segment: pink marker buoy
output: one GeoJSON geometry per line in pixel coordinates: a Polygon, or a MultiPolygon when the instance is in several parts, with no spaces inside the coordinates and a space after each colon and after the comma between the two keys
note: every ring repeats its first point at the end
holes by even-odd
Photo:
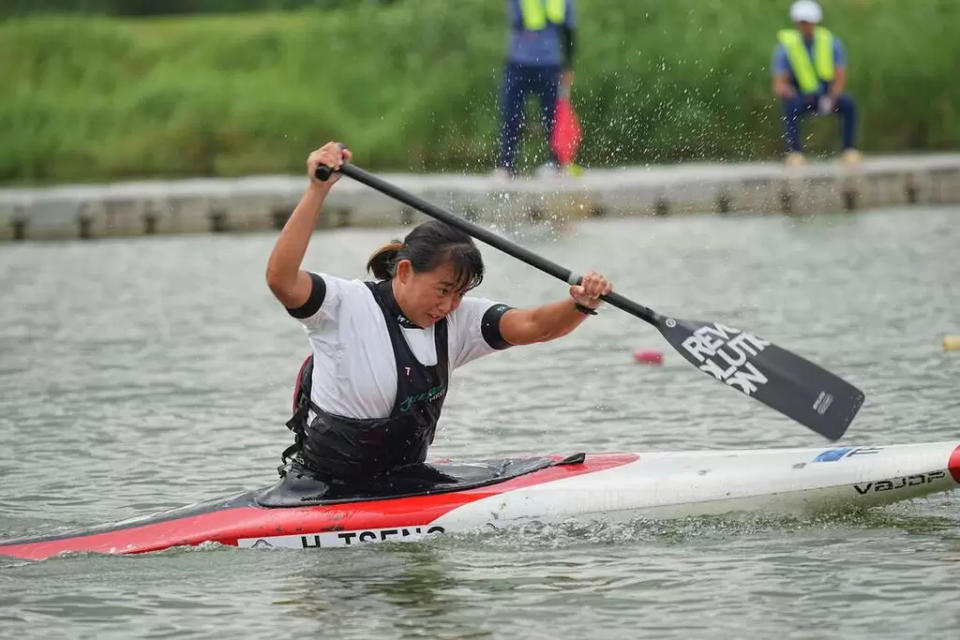
{"type": "Polygon", "coordinates": [[[663,358],[663,352],[656,350],[645,350],[641,349],[634,352],[635,359],[638,363],[645,364],[662,364],[663,358]]]}

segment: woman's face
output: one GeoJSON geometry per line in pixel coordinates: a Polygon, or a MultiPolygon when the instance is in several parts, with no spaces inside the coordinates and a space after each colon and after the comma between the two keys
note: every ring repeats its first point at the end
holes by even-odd
{"type": "Polygon", "coordinates": [[[431,326],[458,308],[465,292],[456,289],[457,284],[453,267],[449,263],[441,265],[428,272],[416,273],[409,260],[402,260],[397,264],[394,282],[394,294],[401,309],[410,321],[424,328],[431,326]]]}

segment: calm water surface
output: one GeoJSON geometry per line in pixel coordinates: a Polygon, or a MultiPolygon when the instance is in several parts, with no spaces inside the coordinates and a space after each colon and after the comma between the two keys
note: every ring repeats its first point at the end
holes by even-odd
{"type": "MultiPolygon", "coordinates": [[[[262,637],[269,635],[358,638],[747,637],[844,638],[960,637],[960,491],[864,514],[806,520],[725,519],[541,526],[404,544],[319,552],[254,552],[212,547],[129,557],[74,556],[35,563],[0,561],[0,629],[4,637],[262,637]]],[[[293,378],[307,347],[303,332],[271,298],[262,277],[274,234],[0,245],[0,537],[48,532],[135,516],[268,484],[289,437],[285,426],[293,378]]],[[[580,222],[564,233],[522,232],[518,240],[574,270],[602,269],[622,293],[661,312],[738,324],[826,366],[865,389],[867,401],[844,444],[902,443],[960,438],[960,354],[941,351],[942,336],[960,332],[960,209],[913,208],[810,218],[701,216],[580,222]]],[[[819,436],[699,374],[670,350],[652,327],[610,307],[566,339],[482,359],[457,372],[432,456],[461,458],[552,452],[824,446],[819,436]],[[638,367],[631,356],[638,347],[665,350],[663,367],[638,367]]],[[[564,297],[565,285],[486,248],[488,275],[478,294],[521,307],[564,297]]],[[[353,229],[316,234],[306,261],[309,268],[358,278],[369,251],[402,231],[353,229]]]]}

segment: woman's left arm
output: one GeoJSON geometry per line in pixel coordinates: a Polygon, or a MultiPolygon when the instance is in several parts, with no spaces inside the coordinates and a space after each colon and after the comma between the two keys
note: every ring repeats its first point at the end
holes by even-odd
{"type": "Polygon", "coordinates": [[[601,302],[599,297],[612,291],[612,284],[602,275],[592,271],[585,274],[580,285],[571,286],[570,293],[571,299],[548,304],[532,309],[511,309],[501,317],[499,327],[502,338],[512,345],[522,345],[553,340],[569,333],[582,323],[601,302]]]}

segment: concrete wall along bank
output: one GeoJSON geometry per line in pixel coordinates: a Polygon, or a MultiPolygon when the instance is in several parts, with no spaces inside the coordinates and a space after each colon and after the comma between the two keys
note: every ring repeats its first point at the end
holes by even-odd
{"type": "MultiPolygon", "coordinates": [[[[788,170],[779,163],[691,163],[679,165],[587,170],[581,177],[525,178],[509,181],[471,175],[383,175],[384,179],[474,221],[508,225],[530,221],[555,221],[602,216],[667,215],[696,212],[732,213],[737,212],[807,214],[910,204],[960,204],[960,154],[871,157],[852,169],[831,161],[788,170]]],[[[306,186],[304,177],[258,176],[245,178],[126,182],[113,184],[0,189],[0,240],[86,239],[135,235],[232,232],[281,228],[306,186]]],[[[324,227],[357,226],[392,226],[420,221],[424,216],[348,178],[341,180],[327,201],[320,225],[324,227]]]]}

